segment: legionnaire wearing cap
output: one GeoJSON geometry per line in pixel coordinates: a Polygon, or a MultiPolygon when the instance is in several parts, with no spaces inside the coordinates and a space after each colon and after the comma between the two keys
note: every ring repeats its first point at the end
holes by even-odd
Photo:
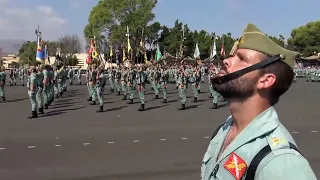
{"type": "Polygon", "coordinates": [[[96,64],[92,64],[90,72],[89,86],[89,90],[91,95],[90,97],[92,98],[91,101],[92,99],[91,105],[96,105],[97,92],[96,91],[95,87],[97,75],[97,66],[96,64]]]}
{"type": "Polygon", "coordinates": [[[218,94],[213,88],[213,84],[212,86],[211,79],[213,78],[218,74],[217,72],[217,68],[212,66],[212,68],[211,66],[208,72],[209,85],[209,89],[211,96],[209,96],[213,98],[213,106],[209,107],[212,109],[217,109],[218,105],[218,94]]]}
{"type": "Polygon", "coordinates": [[[275,180],[279,179],[302,180],[317,180],[308,162],[299,151],[294,140],[286,128],[280,123],[276,112],[273,106],[279,101],[280,96],[284,94],[289,88],[293,82],[294,74],[292,69],[297,53],[285,49],[279,46],[270,39],[264,34],[253,24],[247,24],[241,37],[232,50],[229,58],[223,61],[223,67],[218,76],[212,79],[213,88],[228,100],[228,105],[231,116],[218,128],[211,141],[202,161],[202,170],[201,175],[203,180],[212,180],[216,179],[233,180],[252,180],[256,179],[263,180],[275,180]]]}
{"type": "Polygon", "coordinates": [[[45,65],[44,68],[43,73],[42,71],[43,75],[43,93],[44,107],[42,108],[47,109],[48,109],[48,107],[50,103],[51,97],[50,92],[51,94],[50,90],[51,86],[50,88],[51,83],[50,76],[50,67],[49,65],[45,65]]]}
{"type": "Polygon", "coordinates": [[[4,66],[0,66],[0,102],[2,101],[6,101],[5,96],[5,90],[4,90],[6,79],[5,67],[4,66]]]}
{"type": "Polygon", "coordinates": [[[43,68],[44,68],[42,64],[37,68],[37,74],[36,74],[38,82],[37,85],[37,92],[36,97],[38,105],[38,113],[40,114],[44,114],[44,109],[43,111],[44,105],[44,96],[43,98],[44,94],[43,91],[44,85],[43,80],[44,82],[43,68]]]}
{"type": "Polygon", "coordinates": [[[98,99],[100,108],[99,106],[99,109],[95,112],[103,112],[104,99],[103,95],[104,89],[104,87],[106,83],[106,77],[104,73],[104,65],[102,65],[98,67],[96,71],[97,72],[96,77],[96,81],[95,86],[96,92],[98,99]]]}
{"type": "Polygon", "coordinates": [[[27,83],[28,93],[31,104],[31,108],[32,112],[30,116],[28,117],[29,119],[33,118],[37,118],[38,117],[37,108],[38,106],[36,98],[38,85],[39,82],[37,78],[37,71],[35,66],[30,66],[29,71],[29,75],[27,83]]]}
{"type": "Polygon", "coordinates": [[[144,67],[139,67],[138,69],[138,73],[136,73],[137,87],[139,93],[139,97],[141,102],[141,107],[137,110],[140,111],[144,111],[145,109],[145,96],[144,98],[145,94],[144,95],[145,91],[145,85],[147,77],[147,73],[146,75],[144,67]]]}
{"type": "Polygon", "coordinates": [[[187,90],[188,74],[183,65],[180,66],[180,71],[178,77],[179,87],[178,92],[179,90],[179,94],[181,101],[181,107],[176,109],[181,110],[185,110],[186,100],[187,99],[186,96],[187,90]]]}

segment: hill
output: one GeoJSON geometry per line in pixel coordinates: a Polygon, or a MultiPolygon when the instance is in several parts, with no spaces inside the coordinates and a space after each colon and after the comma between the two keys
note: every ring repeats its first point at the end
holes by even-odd
{"type": "Polygon", "coordinates": [[[0,48],[2,48],[2,51],[3,55],[8,54],[16,54],[20,48],[21,46],[25,41],[26,40],[12,39],[0,39],[0,48]]]}

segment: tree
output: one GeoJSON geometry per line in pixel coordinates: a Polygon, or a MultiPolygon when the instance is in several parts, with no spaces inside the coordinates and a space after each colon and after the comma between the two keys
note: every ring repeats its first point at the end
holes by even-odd
{"type": "Polygon", "coordinates": [[[290,48],[301,53],[305,56],[310,56],[314,54],[316,52],[320,53],[320,21],[313,21],[315,22],[310,22],[304,26],[301,26],[292,30],[291,35],[291,36],[288,40],[288,44],[290,48]]]}
{"type": "MultiPolygon", "coordinates": [[[[94,36],[98,37],[102,34],[106,36],[108,40],[111,44],[126,45],[125,39],[126,41],[125,33],[126,35],[127,26],[129,27],[130,33],[131,46],[134,52],[138,46],[142,36],[142,30],[147,28],[148,23],[152,21],[154,17],[152,10],[155,6],[156,2],[153,0],[101,0],[92,10],[89,16],[88,23],[84,30],[85,38],[91,38],[94,36]]],[[[122,47],[119,48],[122,49],[122,47]]]]}
{"type": "Polygon", "coordinates": [[[162,29],[161,24],[158,22],[154,22],[154,23],[148,26],[147,27],[145,31],[145,34],[144,34],[146,41],[150,48],[150,50],[153,49],[156,44],[155,43],[159,40],[160,36],[159,34],[161,29],[162,29]]]}
{"type": "Polygon", "coordinates": [[[20,59],[20,63],[25,64],[27,64],[31,62],[35,62],[36,60],[36,56],[37,46],[36,42],[26,41],[21,47],[18,52],[18,55],[20,59]]]}
{"type": "Polygon", "coordinates": [[[68,56],[72,57],[74,54],[79,53],[81,52],[82,48],[82,44],[81,40],[78,35],[74,34],[70,35],[71,34],[68,34],[61,36],[58,40],[57,44],[60,46],[61,50],[62,57],[63,56],[68,56]]]}
{"type": "Polygon", "coordinates": [[[267,36],[277,44],[282,47],[285,47],[285,38],[281,35],[279,35],[279,38],[278,38],[274,36],[267,36]]]}

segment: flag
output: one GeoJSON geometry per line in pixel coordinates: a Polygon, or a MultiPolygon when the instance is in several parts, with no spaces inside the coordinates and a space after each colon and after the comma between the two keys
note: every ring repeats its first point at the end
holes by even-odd
{"type": "Polygon", "coordinates": [[[123,62],[125,62],[127,60],[125,48],[123,48],[123,62]]]}
{"type": "Polygon", "coordinates": [[[42,41],[41,37],[38,36],[37,41],[37,49],[36,56],[36,60],[42,62],[43,60],[43,39],[42,41]]]}
{"type": "Polygon", "coordinates": [[[130,43],[130,39],[129,28],[127,25],[127,35],[126,33],[127,37],[127,41],[128,53],[129,54],[132,49],[130,43]]]}
{"type": "Polygon", "coordinates": [[[48,57],[48,48],[46,44],[43,49],[43,60],[44,62],[47,58],[49,63],[50,65],[50,61],[48,57]]]}
{"type": "Polygon", "coordinates": [[[210,58],[214,58],[216,55],[217,54],[216,49],[216,44],[214,41],[213,45],[212,52],[211,50],[210,58]]]}
{"type": "Polygon", "coordinates": [[[158,62],[162,56],[159,46],[158,44],[157,47],[156,57],[155,61],[158,62]]]}
{"type": "Polygon", "coordinates": [[[198,43],[196,43],[196,46],[194,54],[194,58],[197,59],[199,56],[200,58],[200,53],[198,45],[198,43]]]}
{"type": "Polygon", "coordinates": [[[145,51],[144,56],[144,61],[146,65],[148,63],[147,59],[147,55],[145,51]]]}
{"type": "Polygon", "coordinates": [[[89,64],[92,62],[93,58],[92,54],[94,51],[94,45],[95,47],[93,39],[90,40],[90,45],[87,56],[86,63],[89,64]]]}
{"type": "Polygon", "coordinates": [[[221,57],[225,57],[225,46],[224,41],[222,38],[223,41],[220,54],[221,57]]]}
{"type": "Polygon", "coordinates": [[[113,55],[113,49],[111,45],[110,47],[110,54],[109,54],[111,58],[113,55]]]}

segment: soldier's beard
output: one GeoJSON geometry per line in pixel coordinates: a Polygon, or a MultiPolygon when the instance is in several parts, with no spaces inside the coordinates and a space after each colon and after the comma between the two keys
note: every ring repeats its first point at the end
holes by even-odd
{"type": "Polygon", "coordinates": [[[221,84],[213,84],[213,89],[219,93],[226,99],[235,99],[242,100],[246,99],[250,97],[254,94],[255,90],[255,86],[257,81],[258,81],[258,77],[251,79],[242,76],[242,77],[236,79],[230,80],[221,84]]]}

